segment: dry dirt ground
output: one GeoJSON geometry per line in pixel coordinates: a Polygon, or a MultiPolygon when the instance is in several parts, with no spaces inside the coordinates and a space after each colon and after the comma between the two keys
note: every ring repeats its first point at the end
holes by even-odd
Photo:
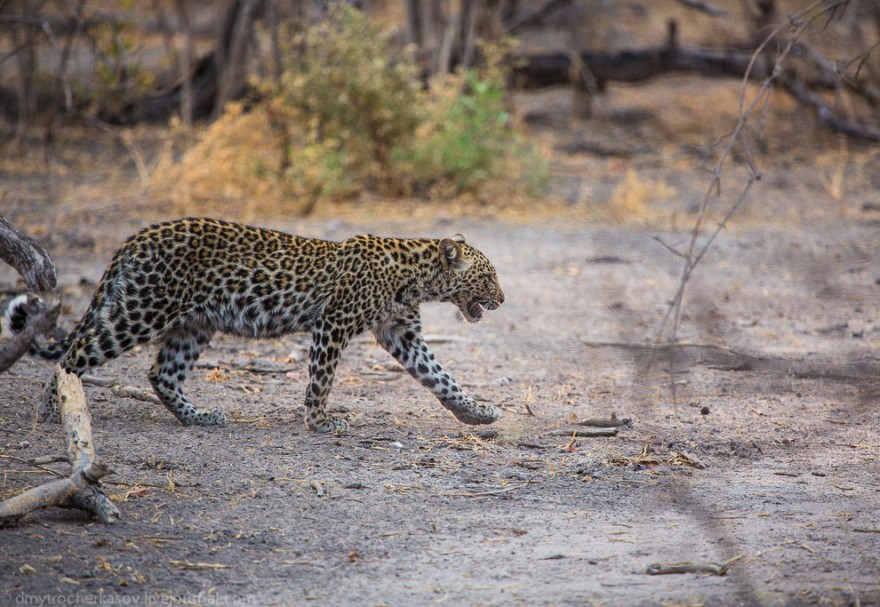
{"type": "MultiPolygon", "coordinates": [[[[349,415],[351,431],[337,437],[306,432],[302,418],[307,344],[300,335],[268,342],[217,337],[187,385],[193,401],[223,407],[231,421],[221,428],[184,428],[163,408],[87,386],[98,452],[115,470],[107,489],[123,514],[119,524],[102,527],[75,511],[40,511],[0,533],[0,604],[415,605],[880,605],[880,421],[877,347],[880,342],[878,171],[835,201],[814,169],[777,166],[755,189],[743,214],[721,234],[689,283],[677,348],[660,350],[648,369],[649,349],[680,279],[681,261],[654,238],[682,248],[707,179],[701,171],[669,168],[658,152],[638,167],[641,179],[661,179],[675,190],[641,220],[619,223],[612,214],[464,219],[440,213],[425,219],[362,217],[252,220],[262,225],[332,239],[363,232],[436,237],[461,232],[495,262],[507,302],[478,325],[466,324],[449,304],[424,306],[425,327],[437,356],[473,396],[500,406],[506,414],[494,427],[462,426],[369,340],[358,341],[345,352],[331,397],[333,407],[349,415]],[[571,438],[581,421],[612,416],[632,420],[613,437],[571,438]],[[649,567],[683,562],[730,564],[725,576],[696,572],[649,576],[649,567]]],[[[91,216],[80,203],[48,232],[34,228],[58,209],[26,206],[40,196],[19,181],[13,188],[26,201],[3,214],[41,239],[55,258],[68,307],[61,321],[68,327],[79,317],[114,248],[128,233],[152,220],[113,206],[91,216]]],[[[0,498],[52,478],[26,460],[64,450],[58,428],[33,424],[33,408],[52,364],[28,358],[0,377],[0,498]]],[[[567,181],[571,206],[613,204],[615,185],[628,177],[618,157],[581,167],[589,193],[574,179],[567,181]]],[[[95,374],[148,390],[149,346],[102,367],[95,374]]],[[[16,276],[0,267],[2,289],[15,290],[16,276]]],[[[555,167],[562,174],[578,159],[574,152],[555,167]]]]}

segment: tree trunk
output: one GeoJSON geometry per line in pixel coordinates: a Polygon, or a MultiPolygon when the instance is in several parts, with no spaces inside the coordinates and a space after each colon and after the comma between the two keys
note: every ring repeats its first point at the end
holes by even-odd
{"type": "Polygon", "coordinates": [[[240,93],[244,86],[245,67],[252,34],[253,24],[257,13],[262,7],[262,0],[232,0],[225,17],[216,53],[217,79],[217,91],[211,119],[217,119],[223,112],[226,103],[240,93]]]}
{"type": "Polygon", "coordinates": [[[193,77],[194,57],[193,40],[190,13],[190,0],[177,0],[176,5],[184,39],[181,50],[180,71],[181,75],[180,96],[180,111],[183,124],[191,128],[193,124],[193,77]]]}

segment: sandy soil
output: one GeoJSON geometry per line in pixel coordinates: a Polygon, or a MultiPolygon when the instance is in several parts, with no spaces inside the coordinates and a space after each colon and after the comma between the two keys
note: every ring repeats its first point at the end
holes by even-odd
{"type": "MultiPolygon", "coordinates": [[[[678,349],[670,376],[668,352],[645,372],[645,350],[604,344],[643,343],[653,335],[678,280],[679,261],[654,240],[657,230],[552,223],[454,222],[496,264],[508,301],[480,325],[466,325],[451,306],[425,306],[425,324],[437,355],[475,396],[503,407],[506,417],[490,429],[460,425],[371,342],[358,342],[347,350],[333,393],[333,405],[349,414],[353,429],[344,436],[319,436],[305,431],[301,417],[307,343],[300,337],[265,342],[218,338],[188,385],[193,400],[222,405],[232,420],[225,428],[183,428],[160,407],[88,388],[98,448],[116,471],[108,488],[124,515],[115,527],[93,524],[76,512],[46,511],[2,532],[0,599],[11,606],[37,597],[226,604],[426,605],[739,604],[873,604],[880,601],[878,504],[876,343],[880,339],[876,223],[857,216],[833,225],[735,226],[720,239],[691,284],[681,340],[708,347],[678,349]],[[706,574],[647,575],[650,564],[689,561],[721,563],[739,556],[724,577],[706,574]],[[614,437],[569,439],[581,420],[612,415],[633,420],[614,437]]],[[[31,409],[51,365],[28,359],[0,378],[4,496],[49,478],[20,460],[63,450],[57,427],[33,426],[31,409]]],[[[55,252],[72,308],[68,324],[81,312],[105,262],[74,249],[55,252]]],[[[102,368],[99,374],[145,388],[149,353],[140,351],[102,368]]],[[[317,222],[289,227],[339,237],[378,226],[317,222]]],[[[422,234],[446,234],[452,225],[419,225],[422,234]]],[[[384,223],[386,233],[402,233],[405,225],[384,223]]],[[[680,243],[684,232],[661,234],[680,243]]]]}
{"type": "MultiPolygon", "coordinates": [[[[681,261],[654,238],[682,248],[707,180],[696,167],[705,149],[686,143],[646,150],[642,130],[657,120],[634,112],[566,135],[553,160],[559,196],[571,213],[560,218],[539,210],[471,220],[440,211],[378,218],[376,212],[309,219],[256,219],[261,225],[336,239],[361,232],[436,237],[462,232],[494,261],[508,299],[479,325],[465,324],[450,305],[424,306],[425,327],[437,356],[474,396],[504,408],[505,417],[492,427],[469,428],[457,422],[368,339],[346,350],[331,397],[332,406],[347,413],[353,428],[342,437],[307,433],[301,418],[307,344],[300,335],[270,342],[217,338],[187,385],[192,400],[223,407],[231,421],[223,428],[183,428],[164,408],[87,387],[99,453],[115,470],[107,489],[124,515],[116,526],[101,526],[72,511],[41,511],[0,532],[0,604],[432,605],[880,605],[880,466],[878,462],[880,303],[877,229],[880,222],[877,168],[851,159],[843,184],[833,181],[837,150],[813,162],[790,154],[757,185],[745,211],[721,234],[689,283],[677,348],[660,350],[648,369],[649,349],[681,276],[681,261]],[[651,565],[683,562],[730,564],[725,576],[702,573],[648,575],[651,565]],[[571,438],[584,420],[611,417],[632,420],[613,437],[571,438]],[[627,146],[642,146],[634,161],[627,146]]],[[[157,218],[109,201],[57,201],[51,181],[6,174],[10,205],[3,214],[44,242],[55,258],[66,297],[65,326],[76,322],[115,247],[131,232],[157,218]]],[[[58,428],[33,424],[33,408],[52,364],[28,358],[0,377],[0,499],[52,478],[26,460],[64,450],[58,428]]],[[[102,367],[96,374],[145,389],[152,347],[102,367]]],[[[0,267],[0,289],[18,289],[13,271],[0,267]]]]}

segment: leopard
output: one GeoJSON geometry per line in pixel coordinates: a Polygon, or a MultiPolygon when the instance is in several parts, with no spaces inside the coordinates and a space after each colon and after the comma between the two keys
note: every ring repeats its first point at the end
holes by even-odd
{"type": "MultiPolygon", "coordinates": [[[[298,332],[311,334],[304,418],[308,429],[321,433],[345,432],[350,427],[345,417],[330,414],[327,401],[341,354],[352,339],[366,332],[461,422],[468,425],[491,424],[502,417],[501,408],[478,402],[467,394],[429,349],[422,331],[420,303],[447,302],[454,304],[467,322],[476,323],[505,301],[493,263],[459,234],[443,239],[382,237],[364,233],[339,241],[310,238],[213,218],[190,217],[157,223],[130,236],[112,257],[83,316],[66,337],[56,341],[34,341],[30,353],[43,358],[59,360],[64,371],[80,376],[137,346],[152,342],[159,346],[147,378],[160,402],[184,425],[224,425],[227,416],[218,408],[198,408],[183,394],[184,383],[213,336],[218,333],[251,338],[271,338],[298,332]]],[[[42,421],[58,421],[57,380],[53,375],[37,408],[42,421]]]]}

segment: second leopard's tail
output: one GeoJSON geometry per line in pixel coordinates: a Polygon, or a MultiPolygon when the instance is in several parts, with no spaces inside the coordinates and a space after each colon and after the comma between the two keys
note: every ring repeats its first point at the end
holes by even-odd
{"type": "MultiPolygon", "coordinates": [[[[46,302],[38,298],[34,301],[28,294],[21,294],[6,302],[0,318],[0,333],[5,333],[11,336],[19,335],[24,332],[33,320],[33,316],[38,306],[46,306],[46,302]]],[[[68,348],[73,339],[72,334],[66,334],[62,340],[45,343],[41,343],[35,339],[30,346],[29,351],[31,355],[46,359],[53,360],[61,358],[68,348]]]]}

